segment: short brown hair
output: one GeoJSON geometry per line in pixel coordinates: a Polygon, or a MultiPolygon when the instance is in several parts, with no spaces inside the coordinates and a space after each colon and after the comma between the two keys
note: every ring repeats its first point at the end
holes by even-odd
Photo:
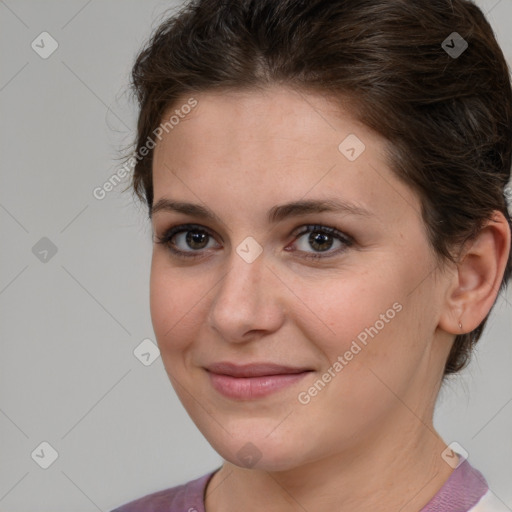
{"type": "MultiPolygon", "coordinates": [[[[453,249],[474,238],[496,210],[502,212],[511,226],[506,197],[506,186],[510,179],[512,144],[512,93],[508,66],[491,27],[480,9],[469,0],[230,0],[195,0],[188,3],[158,26],[138,56],[132,70],[132,87],[140,107],[136,141],[136,153],[141,149],[161,122],[165,111],[186,95],[213,90],[258,88],[274,84],[288,85],[305,91],[320,92],[341,100],[349,98],[353,116],[388,140],[389,163],[396,175],[418,193],[430,244],[439,262],[457,261],[453,249]],[[461,55],[451,55],[448,49],[455,46],[455,41],[469,44],[461,55]]],[[[465,367],[488,319],[489,314],[472,333],[457,335],[445,367],[445,376],[465,367]]],[[[136,162],[131,188],[139,199],[146,202],[150,214],[153,200],[152,165],[153,150],[136,162]]],[[[506,286],[512,272],[512,259],[510,254],[499,291],[506,286]]]]}

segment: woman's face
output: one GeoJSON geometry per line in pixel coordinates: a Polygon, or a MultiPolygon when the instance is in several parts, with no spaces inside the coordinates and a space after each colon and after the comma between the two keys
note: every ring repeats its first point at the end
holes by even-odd
{"type": "Polygon", "coordinates": [[[429,420],[452,337],[438,328],[447,281],[439,271],[428,244],[417,195],[394,176],[385,162],[383,139],[320,96],[275,87],[263,92],[204,93],[193,96],[197,103],[193,109],[179,107],[195,102],[186,97],[169,111],[166,120],[178,109],[181,114],[156,146],[153,167],[154,199],[152,221],[155,238],[164,237],[171,227],[193,224],[164,243],[155,243],[151,271],[151,316],[163,362],[178,396],[195,424],[220,455],[236,465],[283,471],[337,453],[358,453],[385,432],[399,443],[405,431],[420,430],[429,420]],[[267,363],[308,370],[300,375],[252,378],[215,377],[206,369],[222,361],[236,364],[267,363]],[[325,211],[283,206],[304,201],[342,203],[345,207],[325,211]],[[190,203],[211,215],[174,210],[169,202],[190,203]]]}

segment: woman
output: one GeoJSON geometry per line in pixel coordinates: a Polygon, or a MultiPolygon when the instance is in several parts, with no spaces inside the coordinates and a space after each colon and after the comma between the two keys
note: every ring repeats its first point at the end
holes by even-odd
{"type": "Polygon", "coordinates": [[[163,23],[138,57],[133,70],[133,84],[140,106],[133,187],[147,205],[155,239],[151,272],[151,317],[166,371],[189,416],[224,461],[221,467],[188,483],[140,498],[118,508],[116,512],[265,510],[270,511],[502,511],[509,510],[489,488],[482,474],[470,465],[462,447],[447,446],[433,426],[434,404],[444,378],[464,368],[498,295],[511,275],[511,225],[505,195],[510,175],[512,147],[512,94],[506,61],[481,10],[467,0],[235,0],[228,2],[197,0],[163,23]]]}

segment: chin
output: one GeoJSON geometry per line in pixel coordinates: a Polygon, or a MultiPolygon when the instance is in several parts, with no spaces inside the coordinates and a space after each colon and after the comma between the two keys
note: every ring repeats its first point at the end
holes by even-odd
{"type": "Polygon", "coordinates": [[[272,429],[261,429],[261,433],[253,431],[253,435],[248,435],[247,432],[231,436],[228,434],[222,439],[211,439],[206,436],[210,444],[221,457],[230,463],[241,468],[250,469],[255,469],[267,471],[285,471],[294,468],[301,464],[300,455],[297,450],[297,446],[304,447],[302,443],[297,443],[294,439],[289,436],[286,440],[278,436],[271,437],[267,435],[272,429]]]}

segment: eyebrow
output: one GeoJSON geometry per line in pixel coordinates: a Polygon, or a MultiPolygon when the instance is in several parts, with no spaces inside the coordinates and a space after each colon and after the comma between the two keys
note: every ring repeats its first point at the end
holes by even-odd
{"type": "MultiPolygon", "coordinates": [[[[314,213],[329,212],[341,213],[367,217],[374,216],[374,213],[358,205],[336,199],[323,199],[321,200],[300,200],[279,205],[272,207],[268,212],[267,217],[269,224],[274,224],[281,221],[286,218],[291,217],[314,213]]],[[[202,205],[191,203],[171,200],[167,198],[162,198],[150,208],[149,216],[151,220],[153,215],[160,211],[177,212],[201,218],[207,220],[211,220],[223,223],[219,217],[213,212],[202,205]]]]}

